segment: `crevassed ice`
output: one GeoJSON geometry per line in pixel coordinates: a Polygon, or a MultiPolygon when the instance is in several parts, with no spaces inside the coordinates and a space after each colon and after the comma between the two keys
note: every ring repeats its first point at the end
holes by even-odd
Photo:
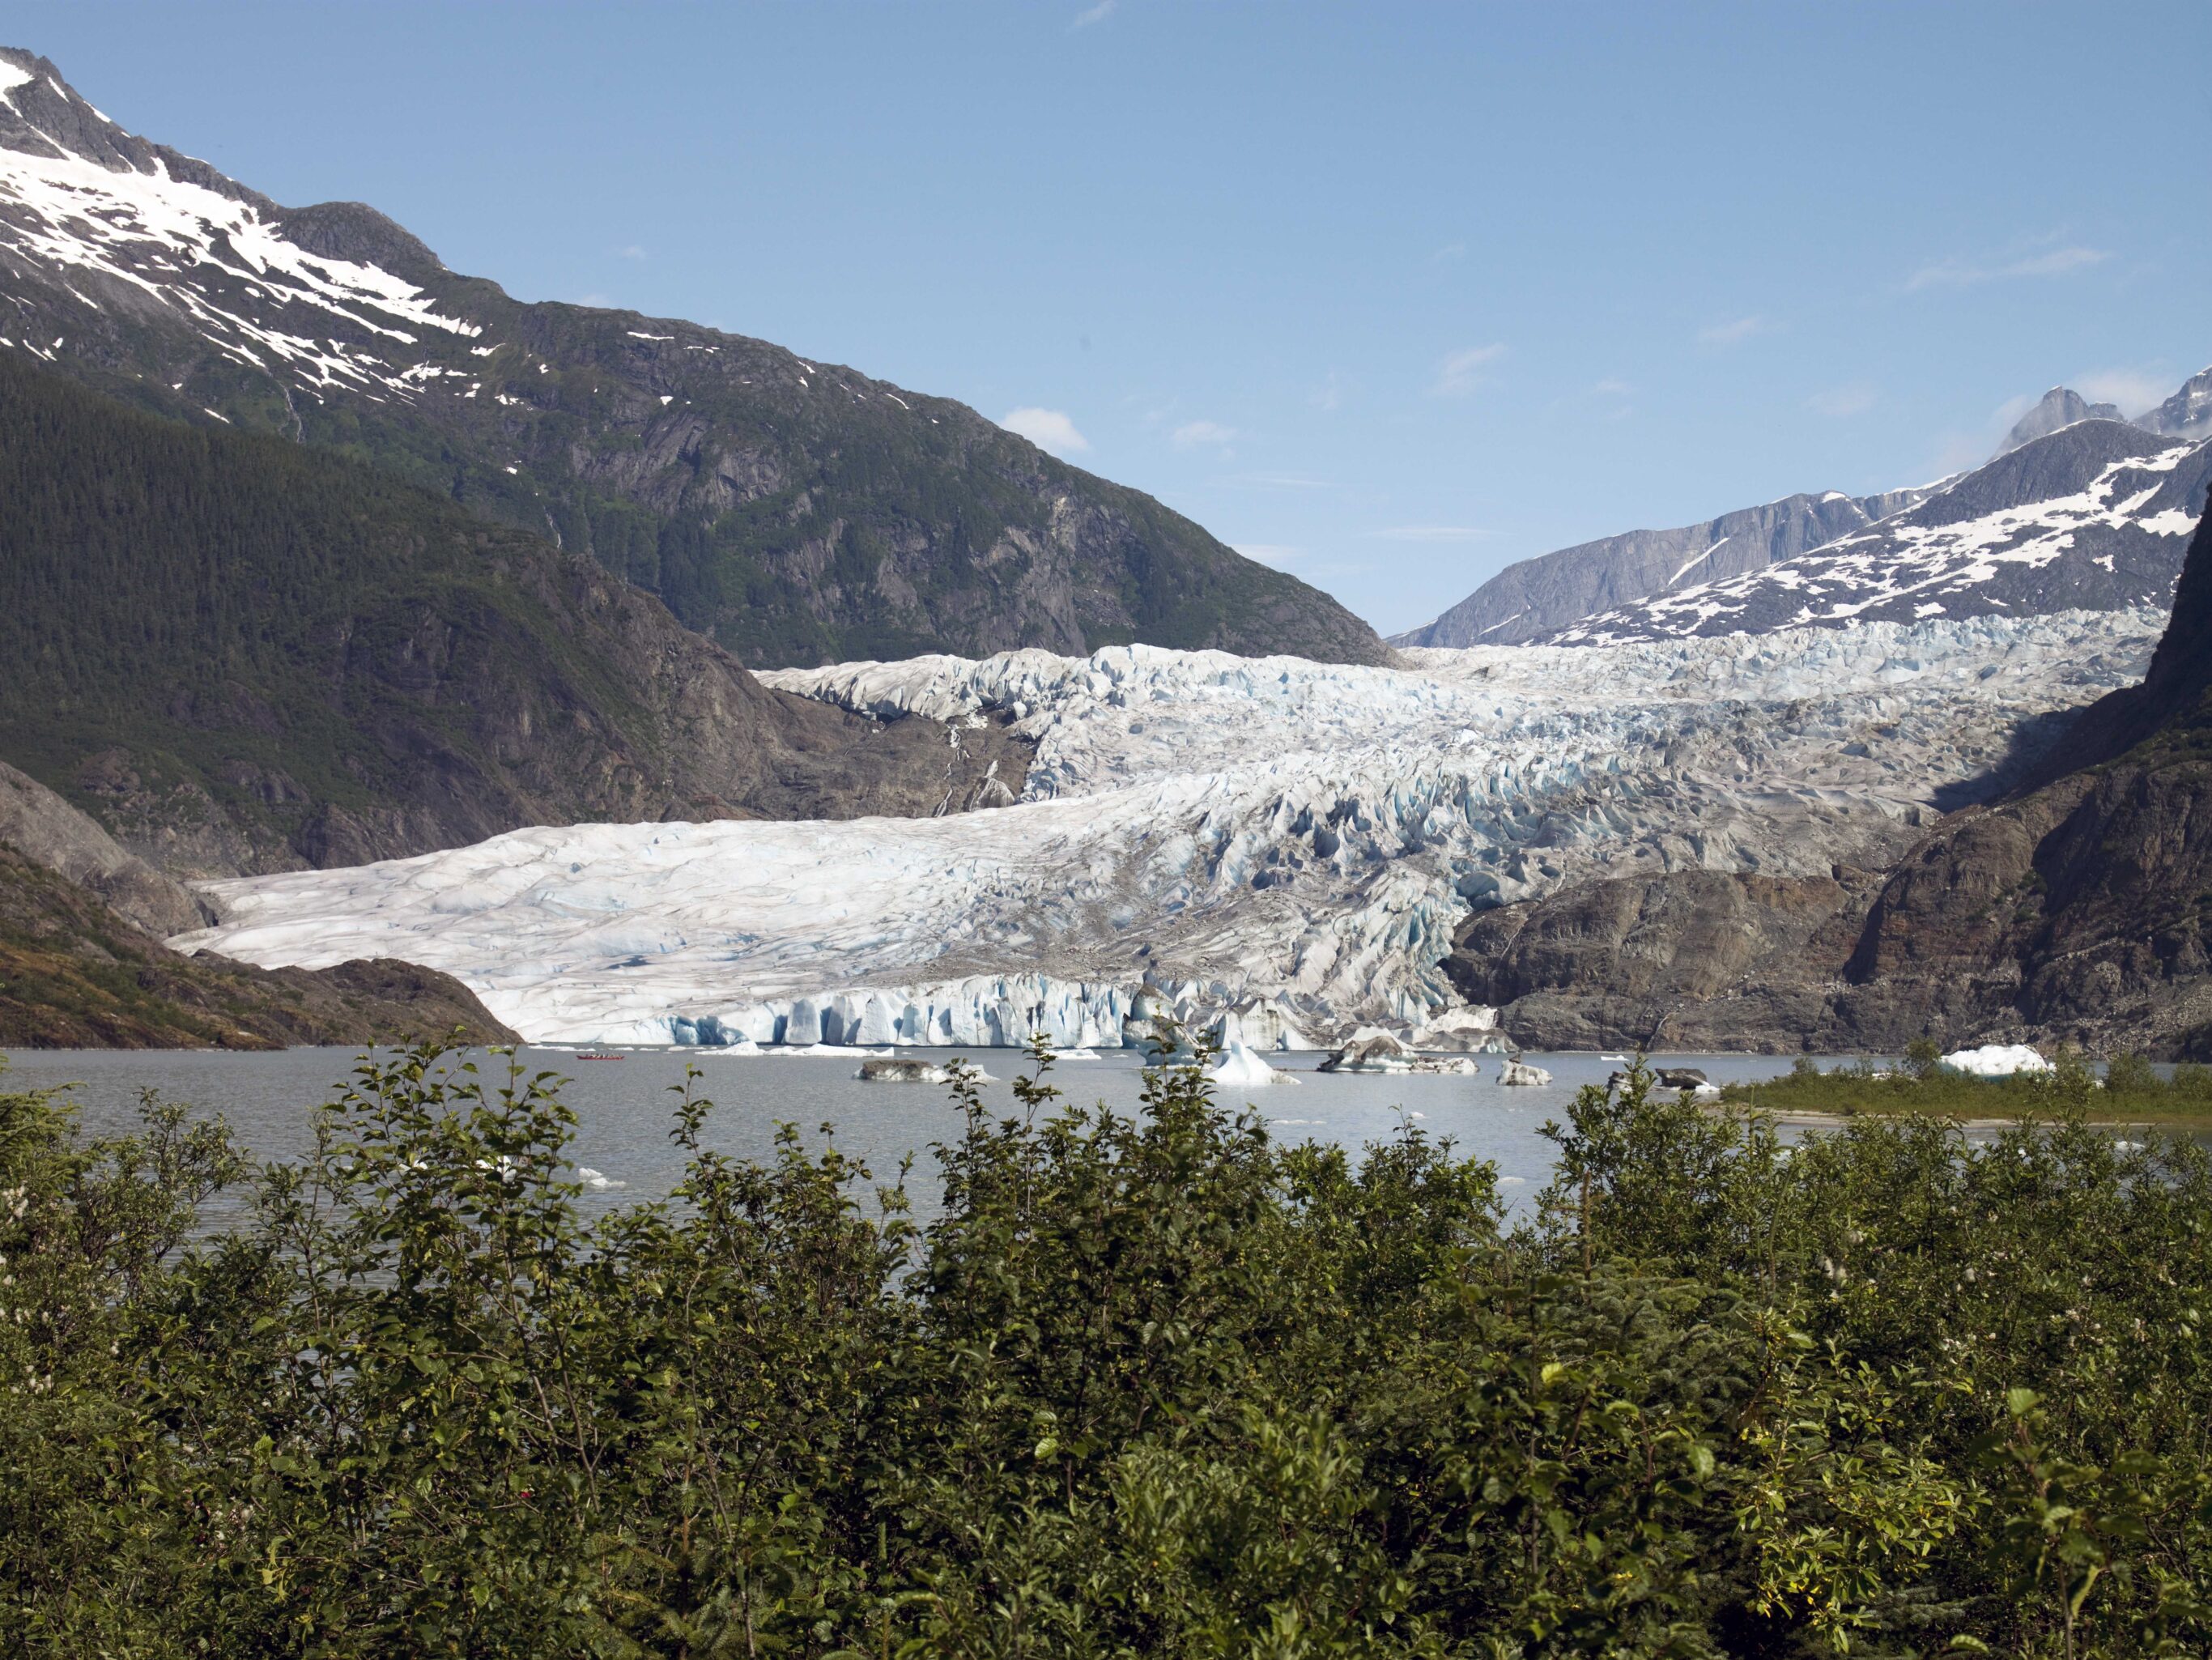
{"type": "Polygon", "coordinates": [[[1023,800],[1011,807],[938,819],[543,827],[409,860],[208,885],[226,921],[182,940],[269,966],[392,955],[453,973],[526,1037],[568,1042],[1018,1043],[1041,1029],[1060,1043],[1116,1044],[1158,1012],[1193,1018],[1243,1010],[1236,1034],[1255,1046],[1324,1041],[1364,1021],[1419,1026],[1455,1002],[1437,964],[1469,908],[1528,898],[1585,875],[1692,866],[1812,875],[1916,822],[1942,790],[1996,766],[2030,719],[2138,678],[2163,621],[2151,613],[2070,613],[2045,617],[1951,619],[1592,648],[1496,648],[1410,652],[1400,670],[1121,647],[1077,660],[1036,651],[781,672],[771,682],[857,708],[972,720],[1003,709],[1038,745],[1023,800]]]}

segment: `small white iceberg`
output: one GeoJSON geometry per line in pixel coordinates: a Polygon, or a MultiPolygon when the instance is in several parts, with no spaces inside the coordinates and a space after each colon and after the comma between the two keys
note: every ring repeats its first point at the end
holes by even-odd
{"type": "Polygon", "coordinates": [[[2031,1046],[1993,1044],[1946,1054],[1940,1056],[1942,1065],[1980,1078],[1998,1078],[2026,1073],[2051,1072],[2052,1064],[2031,1046]]]}
{"type": "Polygon", "coordinates": [[[626,1182],[609,1178],[602,1173],[589,1167],[578,1166],[574,1168],[577,1178],[583,1186],[596,1190],[614,1190],[626,1188],[626,1182]]]}
{"type": "Polygon", "coordinates": [[[1510,1086],[1547,1086],[1552,1081],[1552,1075],[1547,1070],[1514,1060],[1507,1060],[1501,1068],[1498,1083],[1510,1086]]]}
{"type": "Polygon", "coordinates": [[[1300,1081],[1291,1073],[1273,1067],[1247,1045],[1240,1041],[1231,1043],[1218,1065],[1208,1073],[1209,1080],[1217,1085],[1249,1087],[1285,1084],[1296,1085],[1300,1081]]]}

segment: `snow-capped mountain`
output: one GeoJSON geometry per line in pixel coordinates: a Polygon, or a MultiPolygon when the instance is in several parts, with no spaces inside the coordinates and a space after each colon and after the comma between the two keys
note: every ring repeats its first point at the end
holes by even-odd
{"type": "Polygon", "coordinates": [[[1377,1018],[1414,1028],[1456,1002],[1440,967],[1460,917],[1595,875],[1698,867],[1800,876],[1894,850],[1924,813],[1965,799],[2033,748],[2046,710],[2081,703],[2137,676],[2161,623],[2157,613],[2118,611],[2024,618],[1993,617],[1583,649],[1518,647],[1413,652],[1401,671],[1122,647],[1078,660],[1030,651],[979,660],[940,657],[777,673],[773,684],[856,709],[967,721],[1003,710],[1038,747],[1017,805],[945,819],[594,825],[527,830],[410,860],[210,885],[223,925],[178,942],[268,966],[391,956],[453,973],[515,1030],[544,1040],[1018,1043],[1038,1029],[1061,1043],[1116,1043],[1146,998],[1190,1018],[1239,1010],[1247,1042],[1314,1042],[1377,1018]]]}
{"type": "MultiPolygon", "coordinates": [[[[1675,530],[1631,532],[1510,565],[1429,625],[1391,638],[1395,645],[1454,646],[1597,639],[1612,617],[1686,614],[1677,602],[1716,584],[1743,581],[1771,566],[1793,565],[1776,579],[1784,587],[1797,581],[1795,562],[1849,544],[1853,554],[1818,583],[1832,610],[1863,599],[1875,607],[1866,615],[1916,615],[1881,606],[1892,588],[1910,588],[1916,578],[1901,570],[1893,581],[1867,563],[1871,526],[1942,495],[2008,508],[2027,508],[2045,487],[2036,475],[1995,469],[2012,453],[2084,423],[2122,422],[2122,410],[2061,386],[2052,388],[2014,423],[1989,465],[1929,484],[1869,496],[1799,496],[1675,530]],[[1856,592],[1838,585],[1846,572],[1867,578],[1856,592]]],[[[2062,569],[2051,582],[2011,585],[1994,595],[2003,605],[2041,608],[2142,603],[2148,588],[2062,569]]],[[[2144,433],[2192,443],[2212,436],[2212,368],[2194,376],[2165,403],[2125,423],[2144,433]]],[[[1782,626],[1802,621],[1797,607],[1731,611],[1730,629],[1782,626]]],[[[2184,541],[2158,532],[2164,551],[2149,556],[2166,584],[2153,602],[2163,604],[2179,567],[2184,541]]],[[[2088,565],[2115,550],[2100,544],[2087,550],[2088,565]]],[[[2188,508],[2202,504],[2201,483],[2188,508]]],[[[2055,505],[2056,523],[2068,510],[2055,505]]]]}
{"type": "Polygon", "coordinates": [[[1731,580],[1692,584],[1654,599],[1582,619],[1546,636],[1553,644],[1589,644],[1938,617],[2041,614],[2071,609],[2166,608],[2212,477],[2212,444],[2181,442],[2101,418],[2076,423],[2014,449],[1903,512],[1786,562],[1731,580]]]}
{"type": "Polygon", "coordinates": [[[1516,644],[1536,639],[1583,617],[1691,584],[1747,574],[1856,531],[1922,498],[1926,490],[1904,490],[1856,499],[1837,491],[1796,495],[1688,526],[1635,531],[1567,548],[1513,564],[1427,625],[1390,638],[1396,646],[1449,647],[1516,644]]]}
{"type": "Polygon", "coordinates": [[[752,664],[816,663],[843,655],[1036,645],[1081,651],[1106,638],[1376,662],[1388,654],[1370,629],[1318,590],[1249,560],[1151,498],[1066,465],[968,409],[749,338],[632,313],[514,301],[490,282],[453,273],[421,242],[372,208],[349,202],[288,210],[201,161],[128,132],[74,91],[44,58],[0,47],[0,343],[169,416],[334,446],[581,553],[663,598],[683,621],[752,664]]]}

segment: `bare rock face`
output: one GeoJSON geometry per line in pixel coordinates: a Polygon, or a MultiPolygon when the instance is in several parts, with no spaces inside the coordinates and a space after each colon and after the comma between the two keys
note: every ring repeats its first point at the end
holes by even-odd
{"type": "Polygon", "coordinates": [[[132,924],[158,937],[185,932],[211,921],[213,914],[179,884],[125,849],[92,818],[17,769],[0,761],[0,839],[29,860],[95,895],[132,924]]]}

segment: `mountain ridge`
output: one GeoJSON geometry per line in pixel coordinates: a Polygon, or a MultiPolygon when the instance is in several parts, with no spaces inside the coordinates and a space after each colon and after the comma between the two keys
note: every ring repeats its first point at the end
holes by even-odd
{"type": "Polygon", "coordinates": [[[451,272],[428,247],[373,207],[338,202],[288,210],[204,162],[123,130],[67,87],[50,62],[17,48],[0,53],[0,343],[159,412],[335,448],[451,496],[479,514],[537,532],[662,598],[682,621],[757,667],[940,650],[974,654],[1029,645],[1080,652],[1127,641],[1381,663],[1389,650],[1366,625],[1320,591],[1247,559],[1149,496],[1073,468],[953,400],[919,394],[747,337],[626,311],[515,301],[489,280],[451,272]]]}

